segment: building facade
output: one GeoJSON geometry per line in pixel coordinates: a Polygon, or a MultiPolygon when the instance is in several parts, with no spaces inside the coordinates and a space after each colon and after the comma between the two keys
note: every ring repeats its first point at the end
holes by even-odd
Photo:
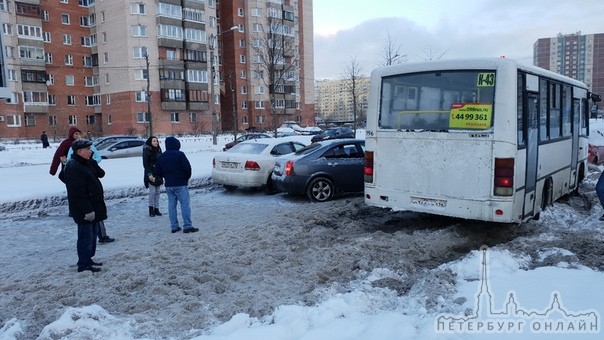
{"type": "MultiPolygon", "coordinates": [[[[316,100],[316,113],[322,124],[328,124],[332,123],[337,124],[353,121],[354,109],[354,102],[349,79],[342,79],[338,80],[317,80],[315,92],[316,100]]],[[[357,122],[361,123],[365,122],[368,102],[368,96],[370,81],[370,77],[362,77],[358,79],[357,90],[357,122]]]]}
{"type": "Polygon", "coordinates": [[[604,33],[582,35],[580,31],[579,33],[564,35],[560,34],[555,37],[538,39],[534,44],[533,63],[535,65],[572,78],[576,79],[585,83],[591,91],[597,94],[604,95],[604,33]]]}
{"type": "Polygon", "coordinates": [[[90,0],[0,0],[0,20],[2,24],[2,43],[8,98],[0,101],[0,138],[37,138],[44,129],[51,137],[64,138],[69,128],[75,126],[94,135],[129,134],[143,136],[151,134],[186,134],[233,130],[236,122],[238,131],[254,126],[257,121],[267,122],[258,128],[271,129],[276,116],[303,122],[312,120],[314,112],[312,86],[309,94],[305,93],[308,81],[312,84],[312,1],[267,0],[263,1],[169,0],[108,1],[90,0]],[[287,84],[286,108],[282,110],[266,110],[284,102],[275,100],[272,89],[283,90],[283,85],[259,88],[259,80],[253,78],[255,56],[250,47],[254,42],[254,29],[262,26],[270,18],[281,21],[290,29],[281,31],[294,38],[287,40],[300,53],[279,59],[295,64],[287,84]]]}

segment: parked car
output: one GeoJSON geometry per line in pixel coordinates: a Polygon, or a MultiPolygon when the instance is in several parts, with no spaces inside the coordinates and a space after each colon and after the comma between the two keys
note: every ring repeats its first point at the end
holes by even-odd
{"type": "Polygon", "coordinates": [[[113,143],[114,142],[120,140],[137,138],[135,136],[129,135],[109,135],[111,136],[107,136],[99,137],[93,140],[93,144],[97,149],[101,149],[106,147],[113,143]]]}
{"type": "Polygon", "coordinates": [[[223,147],[223,151],[227,151],[228,150],[239,143],[247,140],[254,139],[271,138],[271,136],[265,133],[249,133],[247,134],[243,134],[238,137],[233,141],[228,143],[223,147]]]}
{"type": "Polygon", "coordinates": [[[599,165],[603,163],[604,163],[604,146],[598,146],[590,144],[588,146],[588,162],[594,164],[599,165]]]}
{"type": "Polygon", "coordinates": [[[311,200],[317,202],[323,202],[331,200],[335,194],[364,192],[364,154],[365,144],[364,140],[354,139],[339,139],[314,143],[298,151],[294,154],[280,159],[276,161],[271,178],[274,186],[280,192],[305,195],[311,200]]]}
{"type": "Polygon", "coordinates": [[[319,141],[332,139],[349,138],[356,138],[353,130],[349,128],[345,127],[338,127],[336,128],[329,128],[325,130],[318,134],[315,134],[311,140],[313,143],[319,141]]]}
{"type": "Polygon", "coordinates": [[[128,139],[120,139],[107,144],[102,149],[97,147],[97,149],[102,159],[118,158],[129,157],[141,157],[145,140],[133,138],[128,139]]]}
{"type": "Polygon", "coordinates": [[[252,188],[256,188],[265,187],[268,193],[275,193],[270,176],[276,161],[279,157],[292,153],[303,148],[309,144],[308,138],[305,139],[300,136],[295,136],[291,137],[254,139],[242,142],[236,145],[227,151],[214,156],[213,163],[212,178],[214,183],[223,185],[228,191],[239,187],[252,188]]]}

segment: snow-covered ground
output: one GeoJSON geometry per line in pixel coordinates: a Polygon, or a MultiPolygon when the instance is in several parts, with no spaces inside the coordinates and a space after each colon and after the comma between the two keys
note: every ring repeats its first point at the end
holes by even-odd
{"type": "MultiPolygon", "coordinates": [[[[359,208],[363,199],[351,198],[320,205],[297,199],[246,192],[227,193],[210,185],[212,158],[230,138],[224,135],[214,147],[210,137],[182,138],[182,148],[193,165],[192,202],[194,225],[203,230],[192,235],[170,235],[166,217],[145,217],[146,199],[142,181],[142,161],[138,158],[104,160],[100,164],[108,174],[102,181],[108,197],[109,218],[107,224],[109,234],[118,239],[115,243],[99,246],[96,258],[106,263],[101,273],[76,273],[75,228],[73,221],[66,216],[64,184],[47,173],[54,149],[43,149],[37,144],[5,144],[8,150],[0,152],[0,297],[0,339],[148,339],[163,338],[186,339],[473,339],[602,339],[601,315],[604,311],[604,256],[603,247],[586,249],[589,261],[562,246],[537,249],[529,255],[522,250],[525,243],[550,240],[568,232],[587,233],[596,241],[604,245],[604,222],[597,221],[603,210],[597,203],[588,213],[558,202],[533,225],[540,235],[515,237],[512,243],[486,249],[474,248],[461,257],[428,270],[408,287],[398,287],[391,282],[405,282],[409,273],[383,265],[372,265],[380,252],[358,259],[358,268],[327,268],[335,271],[356,271],[348,282],[333,282],[326,278],[323,288],[308,287],[316,299],[310,302],[296,299],[305,274],[327,259],[322,251],[331,245],[308,242],[297,256],[292,256],[300,238],[316,236],[320,228],[297,228],[306,221],[298,220],[295,212],[301,209],[327,220],[343,215],[342,209],[359,208]],[[286,295],[274,298],[275,304],[266,309],[259,301],[271,301],[272,287],[279,287],[286,295]],[[255,262],[274,260],[273,271],[254,272],[255,262]],[[231,305],[224,314],[217,317],[219,304],[231,305]],[[222,266],[217,274],[209,269],[215,262],[222,266]],[[292,278],[275,275],[290,269],[292,278]],[[266,217],[270,212],[282,217],[282,226],[278,217],[266,217]],[[249,271],[239,272],[242,263],[249,271]]],[[[369,243],[405,235],[378,231],[361,236],[352,246],[354,253],[369,243]]],[[[436,239],[449,228],[434,227],[408,233],[436,239]]],[[[427,259],[439,244],[435,242],[418,249],[427,259]]],[[[596,172],[584,182],[592,201],[596,172]]],[[[168,204],[162,193],[163,212],[168,204]]],[[[595,121],[591,129],[604,127],[595,121]]]]}

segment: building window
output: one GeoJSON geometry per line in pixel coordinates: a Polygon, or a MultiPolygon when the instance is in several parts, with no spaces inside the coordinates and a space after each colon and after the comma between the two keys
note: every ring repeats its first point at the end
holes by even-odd
{"type": "Polygon", "coordinates": [[[256,123],[261,124],[263,124],[265,121],[264,116],[257,116],[256,119],[256,123]]]}
{"type": "Polygon", "coordinates": [[[7,115],[6,117],[7,123],[7,127],[20,127],[21,125],[21,116],[19,115],[7,115]]]}
{"type": "Polygon", "coordinates": [[[133,58],[136,59],[144,59],[147,54],[147,48],[145,47],[134,47],[133,50],[133,58]]]}
{"type": "Polygon", "coordinates": [[[68,86],[74,86],[74,76],[72,75],[66,75],[65,77],[67,87],[68,86]]]}
{"type": "Polygon", "coordinates": [[[104,62],[105,64],[109,62],[109,59],[108,52],[104,52],[103,56],[104,58],[104,62]]]}
{"type": "Polygon", "coordinates": [[[246,101],[242,101],[242,103],[241,108],[244,109],[248,109],[248,102],[246,101]]]}
{"type": "Polygon", "coordinates": [[[17,81],[17,77],[16,70],[9,69],[8,71],[7,69],[7,77],[9,81],[17,81]]]}
{"type": "Polygon", "coordinates": [[[244,15],[245,13],[243,8],[238,8],[238,16],[240,17],[244,17],[244,15]]]}
{"type": "Polygon", "coordinates": [[[141,2],[136,2],[138,3],[132,3],[130,4],[131,10],[131,14],[145,15],[145,4],[141,2]]]}
{"type": "Polygon", "coordinates": [[[50,21],[49,20],[49,12],[45,10],[44,10],[42,14],[42,20],[46,22],[50,21]]]}
{"type": "Polygon", "coordinates": [[[241,70],[240,73],[240,77],[241,79],[245,79],[247,78],[247,74],[246,70],[241,70]]]}
{"type": "Polygon", "coordinates": [[[66,45],[71,45],[72,43],[72,38],[70,34],[64,34],[63,37],[63,44],[66,45]]]}
{"type": "Polygon", "coordinates": [[[48,118],[48,122],[49,126],[56,126],[57,124],[57,119],[56,115],[49,115],[48,118]]]}
{"type": "Polygon", "coordinates": [[[87,115],[86,118],[86,124],[89,125],[95,125],[96,121],[96,119],[95,115],[87,115]]]}
{"type": "Polygon", "coordinates": [[[68,95],[67,98],[67,104],[71,106],[77,105],[76,104],[76,97],[73,95],[68,95]]]}
{"type": "Polygon", "coordinates": [[[67,65],[72,66],[73,64],[73,56],[71,55],[65,55],[64,57],[64,61],[65,65],[67,65]]]}
{"type": "Polygon", "coordinates": [[[106,104],[109,105],[111,104],[111,94],[107,94],[106,97],[106,104]]]}
{"type": "Polygon", "coordinates": [[[62,13],[61,16],[61,23],[67,25],[71,24],[70,23],[70,19],[69,14],[62,13]]]}
{"type": "Polygon", "coordinates": [[[56,105],[56,95],[52,94],[49,94],[48,97],[48,101],[49,105],[56,105]]]}
{"type": "Polygon", "coordinates": [[[205,70],[187,70],[187,80],[188,82],[201,83],[208,83],[207,71],[205,70]]]}
{"type": "Polygon", "coordinates": [[[248,124],[248,116],[244,115],[243,117],[242,115],[242,123],[244,124],[248,124]]]}
{"type": "Polygon", "coordinates": [[[46,43],[51,43],[51,33],[49,32],[43,32],[43,41],[46,43]]]}
{"type": "Polygon", "coordinates": [[[44,57],[46,65],[47,64],[52,64],[53,62],[52,53],[46,52],[44,57]]]}
{"type": "Polygon", "coordinates": [[[240,63],[246,63],[246,56],[244,55],[240,55],[240,63]]]}
{"type": "Polygon", "coordinates": [[[137,123],[144,123],[149,122],[149,116],[147,112],[137,112],[136,115],[137,119],[137,123]]]}
{"type": "Polygon", "coordinates": [[[174,123],[178,123],[180,122],[179,117],[179,112],[171,112],[170,116],[171,118],[171,122],[174,123]]]}
{"type": "Polygon", "coordinates": [[[135,80],[147,80],[148,78],[148,71],[149,70],[145,69],[134,70],[135,74],[135,80]]]}
{"type": "Polygon", "coordinates": [[[189,115],[189,122],[192,123],[196,123],[197,121],[197,113],[195,112],[190,112],[189,115]]]}
{"type": "Polygon", "coordinates": [[[241,86],[241,94],[247,94],[247,86],[241,86]]]}
{"type": "Polygon", "coordinates": [[[258,109],[264,109],[265,105],[264,107],[264,101],[256,101],[255,104],[255,108],[258,109]]]}
{"type": "Polygon", "coordinates": [[[25,91],[23,93],[23,99],[24,103],[31,105],[47,105],[48,103],[48,96],[47,92],[25,91]]]}
{"type": "Polygon", "coordinates": [[[69,115],[68,118],[68,122],[70,126],[76,126],[77,124],[77,116],[75,115],[69,115]]]}
{"type": "Polygon", "coordinates": [[[110,115],[108,115],[107,120],[107,124],[110,125],[112,124],[112,116],[110,115]]]}
{"type": "Polygon", "coordinates": [[[109,73],[106,73],[105,76],[105,84],[109,84],[110,82],[110,77],[109,73]]]}
{"type": "Polygon", "coordinates": [[[106,43],[107,41],[107,33],[105,32],[103,32],[101,33],[102,37],[102,43],[106,43]]]}
{"type": "Polygon", "coordinates": [[[147,100],[146,91],[136,91],[135,94],[135,101],[138,102],[146,102],[147,100]]]}
{"type": "Polygon", "coordinates": [[[34,126],[36,125],[35,114],[31,113],[25,113],[25,125],[28,126],[34,126]]]}
{"type": "Polygon", "coordinates": [[[263,94],[265,93],[265,89],[264,86],[258,86],[256,87],[255,88],[255,94],[263,94]]]}
{"type": "Polygon", "coordinates": [[[132,33],[132,37],[146,37],[147,35],[147,27],[143,25],[133,25],[132,27],[131,25],[132,33]]]}

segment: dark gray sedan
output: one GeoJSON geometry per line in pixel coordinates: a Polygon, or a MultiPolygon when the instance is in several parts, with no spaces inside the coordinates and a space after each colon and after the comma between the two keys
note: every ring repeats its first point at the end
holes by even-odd
{"type": "Polygon", "coordinates": [[[337,193],[351,193],[364,192],[364,152],[365,144],[364,140],[352,139],[339,139],[314,143],[291,155],[277,161],[271,176],[275,188],[279,191],[294,194],[306,194],[310,200],[317,202],[323,202],[331,200],[337,193]]]}

